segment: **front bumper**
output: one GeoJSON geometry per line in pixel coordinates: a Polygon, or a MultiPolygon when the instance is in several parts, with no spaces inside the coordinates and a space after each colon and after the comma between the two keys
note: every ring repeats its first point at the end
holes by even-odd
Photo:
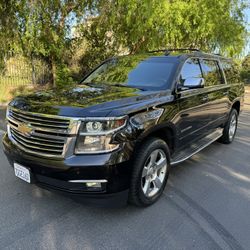
{"type": "Polygon", "coordinates": [[[127,201],[128,191],[130,183],[131,171],[132,170],[130,161],[126,160],[128,157],[124,148],[114,152],[106,154],[90,155],[73,155],[63,160],[45,158],[34,156],[27,153],[21,150],[14,144],[10,140],[6,134],[3,139],[4,151],[11,165],[13,166],[14,162],[18,163],[30,169],[33,182],[39,186],[47,189],[61,192],[74,198],[87,200],[91,203],[98,201],[102,203],[113,202],[118,202],[127,201]],[[76,183],[71,181],[74,180],[97,180],[106,180],[101,185],[101,189],[97,189],[89,187],[84,183],[76,183]]]}

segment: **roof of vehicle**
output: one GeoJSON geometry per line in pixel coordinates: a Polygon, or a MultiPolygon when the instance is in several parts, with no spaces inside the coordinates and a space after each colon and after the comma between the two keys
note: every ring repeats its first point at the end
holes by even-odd
{"type": "Polygon", "coordinates": [[[197,49],[159,49],[161,50],[157,50],[144,52],[134,54],[130,54],[118,56],[113,57],[106,60],[103,62],[107,61],[112,60],[116,58],[132,57],[136,57],[141,55],[146,56],[148,56],[148,60],[152,59],[154,60],[158,60],[156,59],[162,60],[166,59],[166,62],[172,61],[173,62],[183,62],[187,60],[188,58],[195,57],[207,59],[210,59],[226,61],[230,63],[232,62],[232,60],[228,58],[222,56],[218,54],[207,53],[199,50],[197,49]]]}
{"type": "Polygon", "coordinates": [[[177,57],[182,59],[186,59],[190,57],[198,57],[214,59],[231,60],[229,59],[224,57],[219,54],[208,53],[201,51],[197,49],[164,49],[160,50],[151,51],[147,52],[153,55],[162,57],[166,56],[167,57],[177,57]]]}
{"type": "Polygon", "coordinates": [[[194,57],[207,58],[211,59],[215,59],[231,61],[231,60],[222,56],[218,54],[207,53],[199,50],[197,49],[162,49],[158,50],[155,50],[142,53],[135,54],[131,55],[125,55],[120,57],[132,56],[136,56],[141,54],[145,54],[153,58],[166,58],[174,60],[178,60],[182,61],[188,59],[186,58],[194,57]]]}

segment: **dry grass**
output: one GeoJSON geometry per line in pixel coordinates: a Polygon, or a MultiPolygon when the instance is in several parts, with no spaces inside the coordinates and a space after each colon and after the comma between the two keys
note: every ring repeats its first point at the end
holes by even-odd
{"type": "Polygon", "coordinates": [[[36,91],[43,90],[48,88],[48,85],[34,85],[25,83],[21,81],[17,81],[15,84],[1,83],[1,80],[0,83],[0,106],[4,106],[8,104],[14,97],[31,93],[36,91]]]}
{"type": "Polygon", "coordinates": [[[16,90],[20,89],[20,88],[24,90],[25,89],[27,88],[28,89],[32,86],[27,84],[20,81],[16,81],[16,83],[13,83],[9,84],[8,82],[6,83],[2,81],[0,81],[0,104],[3,104],[1,105],[8,103],[15,95],[16,90]]]}
{"type": "Polygon", "coordinates": [[[245,87],[245,101],[244,99],[245,103],[244,110],[250,110],[250,86],[249,85],[245,87]]]}

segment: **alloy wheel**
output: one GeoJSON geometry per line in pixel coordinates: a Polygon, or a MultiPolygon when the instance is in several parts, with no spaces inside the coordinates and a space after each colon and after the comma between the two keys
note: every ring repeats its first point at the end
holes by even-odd
{"type": "Polygon", "coordinates": [[[146,161],[142,172],[142,176],[141,183],[143,192],[146,197],[151,197],[157,194],[161,188],[164,182],[166,176],[167,170],[167,159],[166,155],[164,151],[160,149],[157,149],[153,151],[152,152],[146,161]]]}
{"type": "Polygon", "coordinates": [[[231,117],[231,119],[229,129],[229,137],[230,141],[232,140],[235,134],[237,126],[237,118],[235,114],[231,117]]]}

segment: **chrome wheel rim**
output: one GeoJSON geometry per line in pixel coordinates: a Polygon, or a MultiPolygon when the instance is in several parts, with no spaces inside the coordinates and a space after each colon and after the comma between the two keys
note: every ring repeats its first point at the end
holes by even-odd
{"type": "Polygon", "coordinates": [[[229,129],[229,139],[232,140],[235,134],[237,125],[237,118],[235,114],[234,114],[231,119],[229,129]]]}
{"type": "Polygon", "coordinates": [[[143,192],[146,197],[152,197],[158,193],[162,186],[164,182],[166,176],[167,170],[167,160],[166,155],[164,151],[160,149],[157,149],[153,151],[147,159],[143,168],[142,175],[141,183],[142,189],[143,192]]]}

